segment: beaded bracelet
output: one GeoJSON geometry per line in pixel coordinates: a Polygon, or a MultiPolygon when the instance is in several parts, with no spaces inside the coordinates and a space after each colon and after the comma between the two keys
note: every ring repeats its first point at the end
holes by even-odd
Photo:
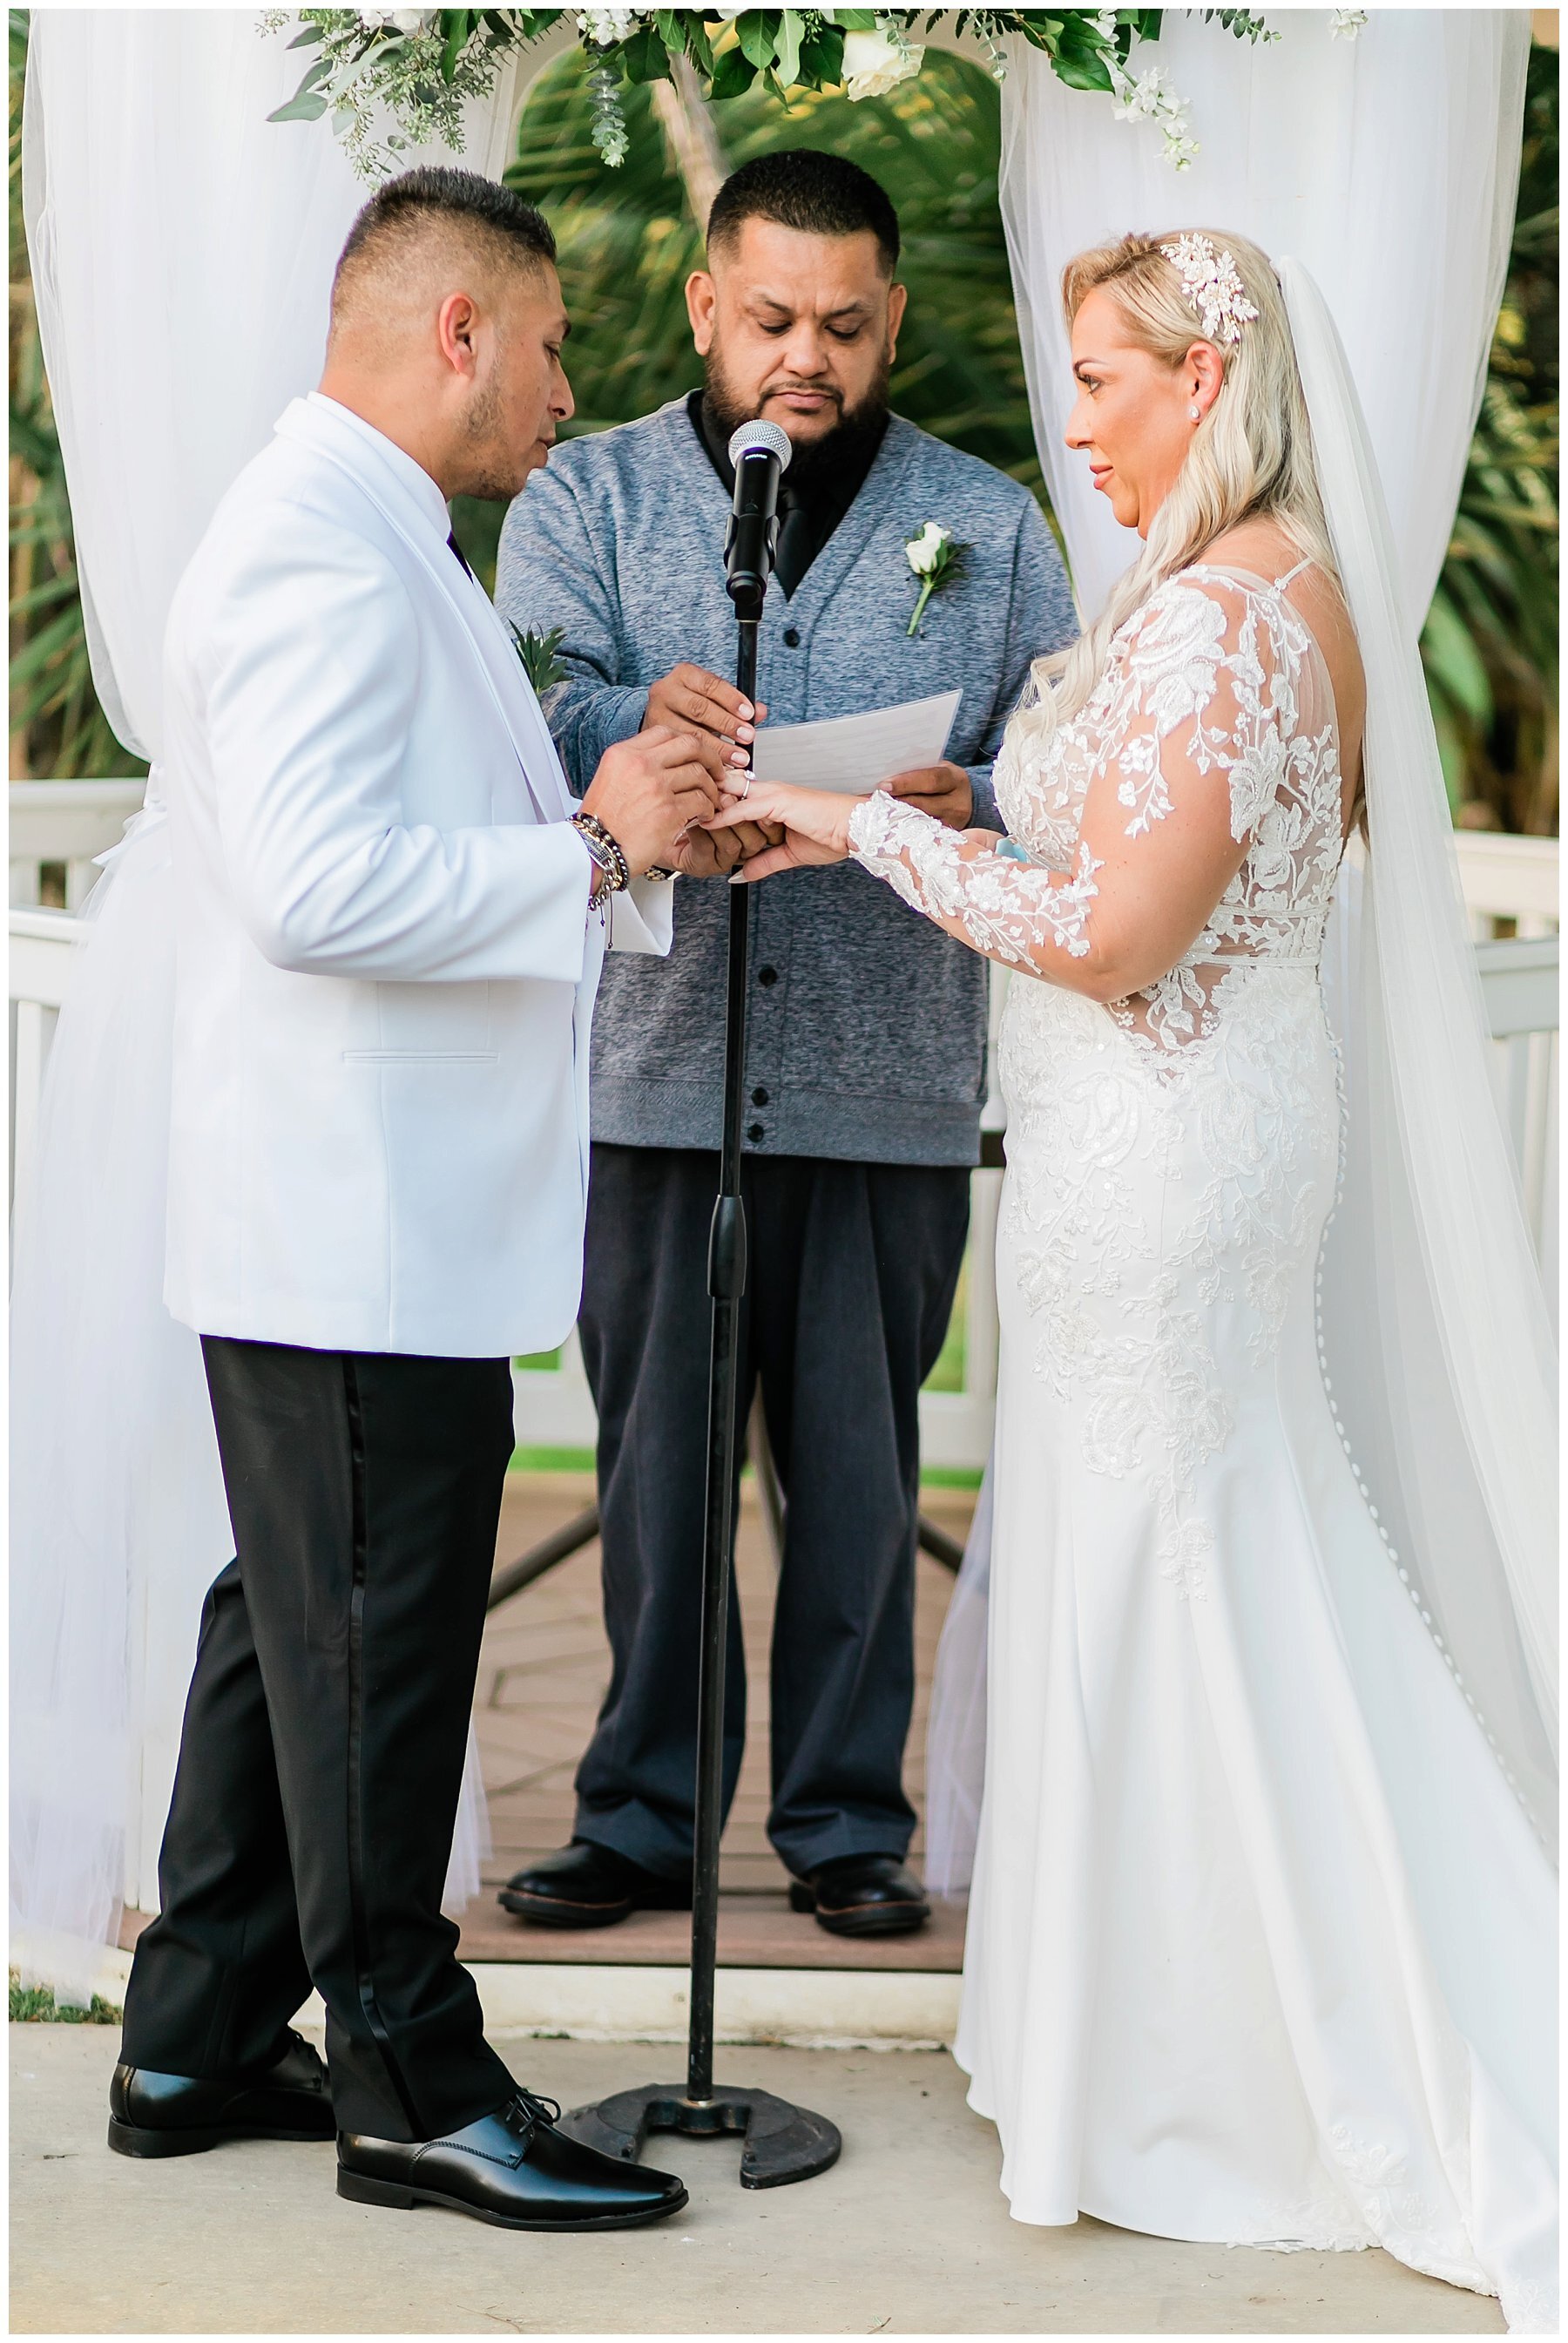
{"type": "Polygon", "coordinates": [[[623,849],[599,820],[590,812],[580,811],[571,818],[571,825],[582,838],[592,860],[602,876],[602,883],[594,887],[590,900],[597,902],[605,895],[627,889],[630,880],[629,867],[623,849]]]}

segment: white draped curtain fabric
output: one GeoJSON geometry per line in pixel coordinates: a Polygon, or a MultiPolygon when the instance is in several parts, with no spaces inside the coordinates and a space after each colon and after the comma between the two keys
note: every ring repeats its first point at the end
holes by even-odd
{"type": "Polygon", "coordinates": [[[1135,52],[1135,67],[1157,58],[1189,105],[1201,156],[1180,176],[1164,160],[1154,126],[1116,120],[1111,96],[1068,90],[1039,55],[1016,43],[1002,95],[1001,196],[1035,429],[1050,498],[1066,538],[1081,612],[1094,616],[1133,548],[1060,437],[1071,400],[1069,339],[1059,300],[1061,266],[1075,253],[1130,233],[1185,226],[1229,228],[1303,265],[1326,296],[1358,387],[1392,522],[1405,604],[1420,623],[1442,568],[1475,421],[1504,277],[1516,196],[1530,17],[1525,10],[1376,9],[1355,39],[1332,36],[1329,12],[1288,9],[1267,14],[1279,40],[1252,45],[1193,12],[1166,12],[1160,43],[1135,52]]]}
{"type": "MultiPolygon", "coordinates": [[[[162,637],[174,587],[226,487],[321,370],[333,265],[365,195],[326,123],[275,125],[266,116],[294,93],[303,65],[284,37],[263,35],[253,9],[47,10],[32,15],[24,131],[24,203],[42,341],[65,459],[96,687],[121,741],[155,762],[147,803],[91,903],[92,930],[52,1052],[42,1113],[36,1202],[16,1234],[13,1304],[12,1711],[12,1954],[30,1976],[79,2000],[99,1975],[123,1900],[156,1904],[156,1861],[204,1591],[233,1551],[196,1338],[167,1317],[161,1298],[173,981],[171,880],[157,796],[162,637]]],[[[507,157],[523,67],[470,112],[466,153],[409,153],[498,176],[507,157]]],[[[449,1896],[476,1888],[484,1807],[472,1762],[449,1896]]]]}
{"type": "MultiPolygon", "coordinates": [[[[1383,588],[1362,594],[1370,683],[1402,723],[1368,718],[1372,847],[1363,919],[1360,857],[1349,858],[1324,964],[1330,1006],[1343,1046],[1350,1107],[1345,1192],[1324,1262],[1323,1328],[1338,1409],[1408,1581],[1526,1799],[1548,1829],[1554,1795],[1553,1361],[1544,1309],[1486,1075],[1480,1003],[1413,639],[1437,580],[1455,510],[1503,289],[1516,194],[1529,20],[1526,11],[1377,10],[1355,41],[1333,38],[1324,12],[1276,13],[1277,43],[1241,43],[1194,14],[1168,13],[1155,55],[1190,106],[1202,154],[1188,174],[1172,173],[1152,126],[1116,120],[1111,98],[1068,91],[1032,51],[1016,55],[1003,92],[1001,196],[1038,445],[1085,618],[1095,615],[1137,549],[1061,437],[1074,392],[1059,283],[1069,257],[1131,231],[1201,226],[1244,235],[1321,288],[1355,384],[1390,517],[1383,588]]],[[[983,1494],[937,1662],[928,1761],[928,1865],[932,1885],[950,1893],[968,1885],[984,1762],[989,1507],[983,1494]]],[[[1339,428],[1319,463],[1342,497],[1331,528],[1376,530],[1339,428]]],[[[1358,583],[1381,574],[1368,538],[1356,539],[1358,583]]]]}

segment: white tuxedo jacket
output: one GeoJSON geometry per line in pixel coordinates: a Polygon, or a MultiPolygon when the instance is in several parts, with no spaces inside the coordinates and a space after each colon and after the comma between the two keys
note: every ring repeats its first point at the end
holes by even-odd
{"type": "MultiPolygon", "coordinates": [[[[175,596],[166,645],[166,775],[180,910],[166,1301],[196,1331],[319,1348],[485,1357],[538,1351],[564,1340],[578,1308],[587,1172],[588,1025],[607,933],[588,901],[593,872],[546,724],[504,624],[447,547],[448,516],[438,488],[403,451],[332,400],[297,401],[221,504],[175,596]]],[[[670,941],[669,885],[643,882],[612,906],[614,946],[665,952],[670,941]]]]}

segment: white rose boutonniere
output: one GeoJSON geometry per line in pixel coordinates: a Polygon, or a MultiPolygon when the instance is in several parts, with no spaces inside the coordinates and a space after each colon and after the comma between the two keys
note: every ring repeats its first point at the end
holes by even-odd
{"type": "Polygon", "coordinates": [[[921,584],[907,633],[911,638],[919,633],[928,602],[935,593],[961,573],[963,557],[968,548],[953,540],[950,531],[934,520],[927,522],[918,535],[906,542],[906,556],[912,572],[921,584]]]}

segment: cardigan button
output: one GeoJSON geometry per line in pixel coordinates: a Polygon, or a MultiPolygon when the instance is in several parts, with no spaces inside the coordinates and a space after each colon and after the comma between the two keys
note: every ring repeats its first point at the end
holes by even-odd
{"type": "Polygon", "coordinates": [[[748,1127],[747,1137],[751,1142],[759,1142],[765,1136],[765,1128],[761,1123],[754,1122],[748,1127]]]}
{"type": "Polygon", "coordinates": [[[785,645],[790,648],[798,648],[801,639],[798,628],[791,626],[785,628],[782,639],[785,645]]]}
{"type": "Polygon", "coordinates": [[[759,971],[758,981],[763,988],[771,988],[778,980],[778,970],[770,966],[766,966],[759,971]]]}

